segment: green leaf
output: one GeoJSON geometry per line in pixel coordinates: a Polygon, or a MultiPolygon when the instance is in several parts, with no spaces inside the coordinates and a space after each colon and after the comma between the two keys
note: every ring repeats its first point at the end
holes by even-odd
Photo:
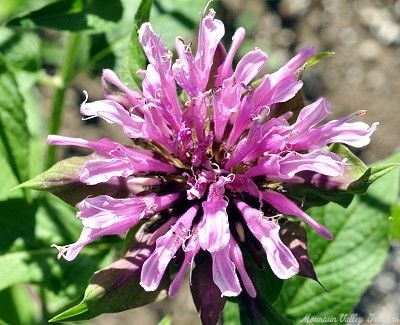
{"type": "Polygon", "coordinates": [[[130,38],[129,44],[128,44],[125,56],[125,60],[122,67],[121,74],[122,79],[127,82],[127,85],[140,87],[142,80],[137,74],[138,69],[145,69],[147,60],[143,51],[140,43],[138,37],[138,31],[141,25],[145,22],[149,21],[152,4],[152,0],[142,0],[135,14],[134,19],[133,27],[130,38]]]}
{"type": "MultiPolygon", "coordinates": [[[[172,1],[166,0],[159,0],[154,2],[154,10],[152,13],[153,26],[156,32],[161,35],[164,42],[172,49],[175,43],[175,40],[177,36],[183,37],[187,43],[191,41],[195,44],[197,32],[201,16],[207,5],[207,0],[194,1],[188,0],[176,0],[172,1]]],[[[211,3],[210,7],[216,9],[218,17],[218,9],[219,5],[217,1],[211,3]]]]}
{"type": "MultiPolygon", "coordinates": [[[[35,324],[35,314],[37,313],[38,305],[33,303],[32,302],[32,296],[28,291],[26,287],[20,286],[14,286],[1,291],[0,292],[0,313],[5,321],[11,324],[35,324]]],[[[2,322],[0,319],[0,325],[2,322]]]]}
{"type": "Polygon", "coordinates": [[[30,32],[15,31],[4,27],[0,36],[0,50],[6,59],[8,64],[21,70],[31,71],[37,71],[40,66],[40,39],[37,34],[30,32]]]}
{"type": "Polygon", "coordinates": [[[0,166],[2,166],[2,168],[0,168],[0,177],[2,185],[0,188],[0,200],[5,200],[12,197],[13,198],[19,197],[19,198],[23,196],[23,194],[22,190],[16,191],[18,190],[11,191],[11,189],[18,185],[18,182],[12,170],[5,157],[4,158],[2,154],[0,154],[0,166]]]}
{"type": "Polygon", "coordinates": [[[0,55],[0,151],[5,157],[10,167],[18,182],[23,182],[29,178],[29,167],[28,163],[29,151],[29,134],[26,122],[26,115],[23,107],[24,103],[22,96],[19,92],[17,83],[13,75],[8,68],[3,57],[0,55]]]}
{"type": "Polygon", "coordinates": [[[74,205],[90,195],[94,196],[106,193],[115,197],[120,197],[126,194],[126,189],[123,184],[117,183],[102,183],[94,185],[88,185],[81,182],[79,178],[82,166],[89,160],[94,158],[93,154],[88,156],[80,156],[68,158],[60,161],[43,173],[17,186],[16,188],[29,188],[44,191],[48,191],[59,197],[66,202],[72,205],[74,205]]]}
{"type": "Polygon", "coordinates": [[[149,292],[145,291],[140,285],[141,268],[145,260],[149,257],[156,244],[148,245],[149,234],[144,235],[141,231],[141,237],[136,238],[137,241],[132,243],[131,249],[127,253],[124,258],[118,260],[107,267],[95,273],[91,280],[89,285],[86,290],[83,300],[77,305],[59,314],[51,319],[49,322],[86,320],[97,316],[104,313],[111,313],[118,312],[138,307],[163,299],[166,295],[166,289],[169,285],[168,277],[164,277],[159,286],[155,291],[149,292]]]}
{"type": "Polygon", "coordinates": [[[238,303],[240,314],[241,324],[254,324],[259,325],[266,324],[291,324],[285,317],[275,310],[272,304],[278,297],[283,285],[283,281],[277,277],[271,270],[267,261],[266,256],[261,256],[262,265],[265,265],[262,269],[257,266],[247,253],[244,256],[245,259],[246,269],[257,291],[257,296],[254,298],[250,297],[245,291],[241,293],[238,298],[238,303]]]}
{"type": "Polygon", "coordinates": [[[77,31],[89,29],[95,29],[96,31],[105,30],[110,27],[110,23],[116,23],[122,16],[122,3],[118,0],[111,1],[97,0],[61,0],[49,4],[39,9],[21,15],[11,20],[6,24],[9,26],[20,26],[28,28],[43,27],[51,28],[60,30],[77,31]]]}
{"type": "Polygon", "coordinates": [[[6,322],[2,319],[0,317],[0,325],[11,325],[11,324],[6,322]]]}
{"type": "Polygon", "coordinates": [[[307,60],[307,61],[304,65],[305,68],[310,68],[313,66],[326,59],[333,56],[335,53],[331,51],[324,51],[326,52],[322,52],[318,53],[307,60]]]}
{"type": "Polygon", "coordinates": [[[390,237],[395,239],[400,240],[400,202],[396,202],[391,208],[390,228],[390,229],[389,233],[390,237]]]}
{"type": "Polygon", "coordinates": [[[59,200],[42,198],[29,205],[25,200],[16,198],[0,202],[1,215],[0,222],[0,227],[3,231],[0,237],[0,268],[2,272],[0,279],[0,290],[21,283],[30,283],[37,284],[54,292],[64,291],[76,295],[84,289],[85,283],[90,277],[93,272],[103,265],[103,261],[109,261],[109,254],[113,252],[113,246],[100,241],[88,247],[80,254],[80,258],[73,263],[57,260],[57,251],[49,246],[53,243],[64,244],[71,243],[78,238],[81,226],[74,216],[72,209],[59,200]],[[74,227],[75,223],[80,227],[74,227]]]}
{"type": "Polygon", "coordinates": [[[235,325],[240,323],[240,315],[239,306],[237,302],[238,301],[233,301],[227,300],[224,307],[223,314],[223,324],[226,325],[235,325]]]}
{"type": "Polygon", "coordinates": [[[260,258],[264,266],[261,270],[252,260],[245,255],[246,263],[246,268],[252,280],[254,285],[257,289],[257,295],[262,298],[272,303],[277,299],[282,288],[283,284],[283,280],[276,277],[272,270],[271,270],[265,255],[260,258]]]}
{"type": "MultiPolygon", "coordinates": [[[[32,246],[35,242],[35,216],[37,208],[36,204],[28,204],[23,198],[11,198],[5,201],[0,201],[0,229],[2,229],[2,233],[0,237],[0,260],[5,257],[4,253],[8,252],[15,244],[26,246],[32,246]]],[[[2,284],[8,276],[14,276],[15,272],[10,272],[10,274],[4,274],[4,276],[0,277],[0,290],[5,287],[2,284]]]]}
{"type": "Polygon", "coordinates": [[[309,231],[309,253],[313,261],[318,278],[328,291],[324,290],[319,284],[310,280],[296,277],[290,279],[285,282],[279,299],[275,303],[275,307],[298,324],[307,315],[318,317],[334,317],[338,319],[341,313],[349,314],[364,292],[372,282],[375,276],[379,273],[388,254],[389,243],[388,238],[390,207],[397,201],[399,193],[399,169],[396,169],[373,184],[364,196],[356,196],[351,205],[346,209],[335,204],[331,203],[323,207],[313,208],[308,211],[310,215],[330,229],[334,235],[334,239],[329,242],[313,231],[309,231]]]}
{"type": "Polygon", "coordinates": [[[256,298],[252,298],[243,292],[238,298],[240,313],[241,324],[268,325],[289,325],[293,323],[286,318],[275,310],[273,306],[265,299],[261,295],[257,294],[256,298]]]}

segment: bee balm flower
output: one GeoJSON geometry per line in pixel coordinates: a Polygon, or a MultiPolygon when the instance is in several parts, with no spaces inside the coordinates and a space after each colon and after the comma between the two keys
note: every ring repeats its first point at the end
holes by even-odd
{"type": "Polygon", "coordinates": [[[329,179],[342,176],[348,166],[347,162],[326,148],[328,144],[338,142],[357,147],[366,146],[378,123],[369,126],[362,122],[348,122],[353,116],[323,123],[331,111],[327,99],[321,98],[303,108],[295,118],[291,112],[280,112],[279,103],[286,102],[293,98],[303,85],[298,72],[316,51],[308,46],[276,72],[264,75],[258,84],[252,84],[269,59],[261,49],[254,49],[243,56],[234,67],[233,58],[244,37],[245,29],[239,28],[234,35],[230,49],[227,53],[221,43],[224,32],[224,24],[214,17],[216,13],[211,9],[201,20],[196,54],[192,53],[191,46],[180,38],[175,39],[178,58],[174,61],[172,53],[154,32],[150,23],[143,24],[139,31],[139,39],[149,63],[145,70],[139,72],[143,79],[141,92],[131,90],[110,70],[103,70],[103,83],[105,99],[80,105],[83,116],[99,116],[108,122],[119,125],[130,141],[125,145],[106,139],[95,141],[51,135],[47,138],[50,144],[79,146],[93,150],[95,155],[81,167],[79,181],[88,185],[112,182],[122,184],[127,194],[123,197],[114,197],[106,194],[87,197],[77,205],[83,228],[80,238],[74,243],[63,247],[57,246],[61,256],[68,260],[74,259],[82,248],[102,236],[113,234],[123,234],[144,220],[153,225],[146,230],[153,233],[149,241],[153,248],[152,253],[142,262],[140,284],[147,291],[155,291],[172,261],[178,265],[178,271],[173,277],[169,290],[171,296],[175,295],[189,266],[194,262],[209,261],[212,280],[222,296],[237,296],[243,289],[252,297],[256,297],[256,290],[247,270],[242,248],[250,250],[255,247],[264,253],[273,272],[283,280],[300,273],[302,266],[297,255],[283,242],[281,228],[289,217],[297,218],[328,239],[332,239],[331,233],[301,209],[300,203],[293,199],[292,190],[297,184],[309,180],[312,186],[312,176],[321,175],[329,179]]]}

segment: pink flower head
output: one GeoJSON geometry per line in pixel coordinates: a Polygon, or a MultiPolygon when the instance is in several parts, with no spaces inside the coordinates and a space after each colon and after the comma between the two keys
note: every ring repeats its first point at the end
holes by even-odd
{"type": "Polygon", "coordinates": [[[293,121],[291,112],[282,114],[278,105],[293,98],[302,86],[299,73],[307,60],[315,54],[315,49],[307,46],[277,72],[264,75],[258,84],[252,84],[268,60],[268,55],[259,49],[247,52],[234,67],[233,58],[244,37],[245,30],[240,27],[234,35],[231,48],[226,52],[221,42],[224,32],[224,24],[215,17],[215,12],[211,10],[201,20],[196,54],[192,52],[191,46],[180,38],[176,40],[177,59],[173,61],[172,53],[153,30],[150,23],[143,24],[139,31],[139,39],[149,63],[146,69],[140,72],[143,77],[141,92],[131,90],[110,70],[103,70],[103,80],[105,99],[81,105],[81,113],[86,116],[99,116],[108,122],[118,124],[129,139],[133,139],[130,145],[123,145],[106,139],[93,141],[50,135],[47,142],[59,145],[74,145],[91,149],[95,154],[81,168],[79,179],[82,184],[91,185],[117,180],[126,186],[129,194],[122,198],[105,195],[88,197],[78,204],[78,217],[83,223],[83,232],[75,244],[58,248],[62,257],[72,261],[84,246],[104,235],[125,233],[140,222],[148,222],[154,249],[141,267],[141,286],[148,291],[156,290],[172,262],[178,267],[169,289],[169,295],[175,295],[188,268],[209,260],[210,280],[223,296],[238,296],[243,289],[252,297],[256,297],[256,289],[248,272],[246,248],[250,244],[263,254],[277,277],[286,279],[299,273],[300,267],[297,257],[281,239],[281,228],[289,217],[297,218],[328,239],[332,239],[332,233],[304,212],[292,191],[300,174],[307,173],[333,178],[342,176],[349,164],[340,157],[326,148],[328,144],[339,142],[357,147],[367,145],[378,123],[369,126],[362,122],[350,122],[352,116],[324,123],[324,119],[331,113],[329,103],[322,98],[304,107],[293,121]],[[110,86],[119,91],[109,92],[110,86]]]}

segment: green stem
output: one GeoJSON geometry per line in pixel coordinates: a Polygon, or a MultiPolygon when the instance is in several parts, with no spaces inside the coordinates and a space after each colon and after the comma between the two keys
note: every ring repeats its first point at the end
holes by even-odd
{"type": "Polygon", "coordinates": [[[48,324],[47,320],[50,318],[49,313],[47,306],[48,302],[47,295],[45,289],[41,286],[39,289],[41,304],[41,318],[42,324],[48,324]]]}
{"type": "MultiPolygon", "coordinates": [[[[68,37],[66,52],[61,66],[60,77],[61,85],[54,90],[52,102],[52,109],[49,123],[48,134],[58,134],[61,125],[62,113],[66,92],[74,76],[74,66],[78,52],[82,36],[80,33],[71,33],[68,37]]],[[[49,146],[47,153],[46,168],[50,167],[55,163],[56,155],[56,146],[49,146]]]]}

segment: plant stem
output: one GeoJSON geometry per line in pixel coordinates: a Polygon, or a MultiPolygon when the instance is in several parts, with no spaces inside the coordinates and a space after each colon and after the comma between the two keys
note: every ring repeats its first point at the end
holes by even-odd
{"type": "MultiPolygon", "coordinates": [[[[65,97],[66,92],[74,76],[74,65],[78,52],[82,36],[80,33],[69,33],[65,55],[62,63],[59,77],[61,82],[60,86],[56,88],[53,95],[51,116],[50,116],[48,132],[50,134],[57,134],[60,128],[65,97]]],[[[56,146],[49,146],[47,151],[46,168],[50,167],[55,163],[56,155],[56,146]]]]}

